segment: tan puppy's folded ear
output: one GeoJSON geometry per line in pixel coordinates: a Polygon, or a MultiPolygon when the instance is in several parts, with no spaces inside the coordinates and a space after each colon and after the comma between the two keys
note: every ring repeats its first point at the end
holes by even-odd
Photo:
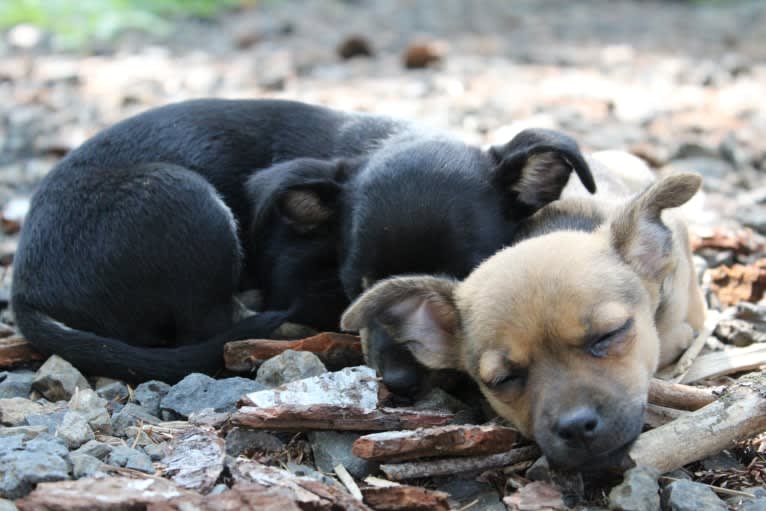
{"type": "Polygon", "coordinates": [[[345,312],[341,320],[341,329],[348,331],[357,331],[363,329],[373,320],[379,322],[397,342],[405,344],[419,362],[432,369],[460,368],[458,338],[459,320],[453,297],[453,292],[457,282],[453,280],[428,276],[414,276],[410,277],[394,277],[379,282],[360,296],[345,312]]]}
{"type": "Polygon", "coordinates": [[[643,278],[657,282],[661,281],[672,267],[672,232],[662,221],[661,214],[664,209],[678,207],[690,200],[700,187],[702,182],[701,177],[695,174],[683,173],[661,179],[636,196],[619,211],[610,223],[612,245],[624,260],[643,278]]]}

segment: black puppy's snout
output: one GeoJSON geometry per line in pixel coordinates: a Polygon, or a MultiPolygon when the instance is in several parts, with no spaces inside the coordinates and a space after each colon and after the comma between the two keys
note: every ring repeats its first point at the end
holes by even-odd
{"type": "Polygon", "coordinates": [[[576,408],[565,413],[560,416],[555,426],[555,433],[564,441],[573,446],[584,446],[589,444],[600,432],[602,425],[602,420],[599,414],[593,407],[585,406],[576,408]]]}
{"type": "Polygon", "coordinates": [[[420,376],[417,371],[413,371],[408,368],[394,368],[383,372],[382,378],[383,384],[392,392],[402,397],[409,397],[413,398],[419,393],[421,386],[420,376]]]}

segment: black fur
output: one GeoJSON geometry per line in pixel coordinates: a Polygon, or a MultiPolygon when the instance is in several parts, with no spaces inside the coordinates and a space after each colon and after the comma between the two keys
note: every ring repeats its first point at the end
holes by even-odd
{"type": "MultiPolygon", "coordinates": [[[[523,175],[524,161],[518,151],[534,154],[536,136],[528,135],[487,152],[385,117],[343,113],[295,102],[270,100],[195,100],[151,110],[105,130],[68,155],[46,176],[32,201],[15,258],[12,304],[20,330],[40,351],[59,354],[87,372],[137,381],[154,378],[172,382],[193,371],[213,372],[220,368],[222,342],[241,338],[266,336],[285,319],[321,328],[336,328],[342,310],[361,290],[362,277],[373,280],[397,273],[440,272],[460,277],[509,241],[518,217],[535,211],[526,203],[520,215],[500,175],[523,175]],[[263,292],[265,313],[234,323],[235,292],[255,287],[263,292]]],[[[542,149],[566,156],[587,186],[589,172],[571,139],[552,132],[543,132],[542,149]]],[[[573,167],[567,166],[550,177],[556,188],[573,167]]]]}

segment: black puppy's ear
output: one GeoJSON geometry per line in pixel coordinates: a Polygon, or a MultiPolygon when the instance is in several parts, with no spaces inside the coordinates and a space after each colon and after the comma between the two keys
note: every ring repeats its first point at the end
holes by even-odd
{"type": "Polygon", "coordinates": [[[519,220],[529,216],[545,205],[558,199],[573,169],[587,190],[593,194],[597,190],[591,171],[574,139],[560,132],[543,129],[528,129],[521,132],[505,145],[494,146],[489,149],[489,154],[496,164],[491,177],[495,185],[499,187],[506,193],[509,200],[509,213],[513,219],[519,220]]]}
{"type": "Polygon", "coordinates": [[[672,251],[673,233],[663,222],[661,216],[664,209],[678,207],[690,200],[701,186],[702,180],[699,175],[688,173],[681,173],[661,179],[630,200],[614,217],[609,225],[612,245],[623,260],[629,265],[644,279],[658,283],[662,281],[672,267],[673,263],[672,251]]]}
{"type": "Polygon", "coordinates": [[[429,276],[412,276],[410,277],[394,277],[380,281],[364,293],[348,307],[341,319],[341,329],[348,331],[358,331],[366,328],[372,321],[376,321],[385,328],[397,343],[404,344],[421,364],[431,369],[460,369],[462,365],[460,361],[459,346],[459,319],[453,296],[457,281],[429,276]]]}
{"type": "Polygon", "coordinates": [[[253,229],[257,228],[273,213],[280,215],[287,223],[301,233],[307,233],[332,221],[336,216],[340,193],[350,170],[350,163],[342,160],[325,160],[309,158],[301,158],[277,164],[257,172],[247,180],[247,192],[253,208],[253,229]]]}

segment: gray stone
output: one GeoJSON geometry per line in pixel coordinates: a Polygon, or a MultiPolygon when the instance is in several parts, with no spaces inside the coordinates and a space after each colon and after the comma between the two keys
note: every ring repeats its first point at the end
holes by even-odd
{"type": "Polygon", "coordinates": [[[55,433],[61,424],[67,412],[66,409],[59,409],[36,415],[29,415],[26,419],[27,424],[31,426],[42,426],[46,427],[49,433],[55,433]]]}
{"type": "Polygon", "coordinates": [[[44,410],[42,405],[33,401],[19,397],[14,398],[0,399],[0,424],[7,426],[14,426],[25,425],[27,416],[41,413],[44,410]]]}
{"type": "Polygon", "coordinates": [[[95,440],[90,440],[71,453],[72,454],[80,454],[94,457],[103,462],[111,452],[113,448],[111,445],[95,440]]]}
{"type": "Polygon", "coordinates": [[[69,478],[67,462],[61,457],[43,452],[14,451],[0,455],[0,464],[3,468],[0,474],[0,494],[13,499],[19,498],[30,492],[38,482],[64,480],[69,478]]]}
{"type": "Polygon", "coordinates": [[[150,414],[158,417],[160,413],[160,403],[162,399],[170,390],[171,386],[163,382],[155,380],[151,380],[143,383],[137,386],[133,393],[135,401],[150,414]]]}
{"type": "Polygon", "coordinates": [[[761,234],[766,234],[766,206],[754,205],[754,206],[738,208],[736,214],[736,219],[746,227],[749,227],[761,234]]]}
{"type": "Polygon", "coordinates": [[[8,452],[16,450],[22,449],[26,439],[23,435],[18,433],[12,435],[4,436],[0,437],[0,453],[8,452]]]}
{"type": "Polygon", "coordinates": [[[96,433],[105,434],[112,434],[112,423],[106,407],[107,403],[106,399],[102,398],[94,391],[90,389],[86,389],[76,393],[69,402],[69,413],[76,413],[81,416],[96,433]]]}
{"type": "Polygon", "coordinates": [[[31,371],[15,371],[13,372],[0,372],[0,399],[19,397],[28,398],[32,389],[32,383],[36,374],[31,371]]]}
{"type": "Polygon", "coordinates": [[[263,385],[249,379],[238,377],[216,380],[206,375],[198,373],[194,373],[189,375],[172,387],[168,393],[161,401],[161,409],[170,411],[182,417],[187,417],[192,413],[207,408],[212,408],[217,412],[232,412],[236,410],[236,403],[242,395],[264,389],[263,385]]]}
{"type": "Polygon", "coordinates": [[[72,466],[72,474],[75,479],[86,477],[91,477],[100,472],[104,464],[100,459],[90,455],[82,453],[72,453],[68,456],[72,466]]]}
{"type": "Polygon", "coordinates": [[[699,174],[703,177],[703,185],[707,190],[716,191],[725,191],[734,187],[726,182],[726,177],[732,173],[733,169],[729,163],[723,160],[716,158],[701,156],[693,156],[674,160],[665,166],[660,171],[660,175],[664,176],[680,172],[693,172],[699,174]]]}
{"type": "Polygon", "coordinates": [[[96,391],[98,395],[109,403],[123,403],[127,401],[130,395],[128,387],[125,383],[118,381],[112,381],[104,385],[97,387],[96,391]]]}
{"type": "Polygon", "coordinates": [[[90,440],[95,438],[93,431],[88,424],[86,420],[81,414],[71,411],[66,413],[57,431],[58,436],[66,441],[69,449],[75,449],[90,440]]]}
{"type": "Polygon", "coordinates": [[[265,361],[259,368],[257,372],[256,381],[261,384],[267,387],[277,387],[288,382],[316,376],[327,372],[326,368],[319,358],[313,353],[303,351],[285,350],[284,352],[265,361]]]}
{"type": "MultiPolygon", "coordinates": [[[[20,435],[22,436],[24,440],[29,440],[49,431],[46,426],[28,426],[5,427],[0,429],[0,439],[20,435]]],[[[2,450],[0,447],[0,453],[2,450]]]]}
{"type": "Polygon", "coordinates": [[[43,433],[25,442],[24,449],[33,452],[43,452],[54,455],[63,457],[67,455],[69,451],[64,440],[48,433],[43,433]]]}
{"type": "Polygon", "coordinates": [[[125,436],[129,427],[134,426],[139,423],[152,424],[159,424],[160,419],[150,414],[140,406],[133,403],[129,403],[117,413],[112,416],[112,420],[113,434],[117,436],[125,436]]]}
{"type": "Polygon", "coordinates": [[[660,474],[655,470],[645,467],[637,467],[625,472],[622,483],[611,489],[609,496],[610,510],[621,511],[660,511],[660,503],[658,478],[660,474]]]}
{"type": "Polygon", "coordinates": [[[0,498],[0,511],[18,511],[18,509],[12,501],[0,498]]]}
{"type": "Polygon", "coordinates": [[[274,435],[262,431],[234,428],[225,436],[225,445],[226,453],[235,457],[244,454],[255,452],[277,452],[283,449],[285,445],[281,440],[274,435]]]}
{"type": "Polygon", "coordinates": [[[728,508],[724,502],[716,496],[712,489],[705,485],[684,480],[673,482],[664,488],[662,492],[662,506],[665,511],[697,511],[701,510],[710,511],[727,511],[728,508]]]}
{"type": "Polygon", "coordinates": [[[68,362],[54,354],[40,367],[36,374],[32,385],[33,389],[39,392],[50,401],[69,400],[72,396],[77,388],[82,390],[91,388],[84,376],[68,362]]]}
{"type": "Polygon", "coordinates": [[[142,447],[144,453],[148,455],[151,461],[159,461],[164,458],[167,454],[165,447],[165,443],[159,444],[152,443],[148,443],[142,447]]]}
{"type": "Polygon", "coordinates": [[[0,437],[0,494],[11,499],[22,497],[31,491],[38,482],[68,479],[68,465],[64,458],[67,454],[67,450],[61,440],[43,432],[38,436],[29,440],[25,440],[23,435],[19,434],[11,436],[0,437]]]}
{"type": "Polygon", "coordinates": [[[155,469],[149,456],[142,452],[123,445],[114,446],[107,459],[107,463],[111,465],[123,467],[140,471],[151,474],[155,473],[155,469]]]}
{"type": "Polygon", "coordinates": [[[316,431],[308,434],[314,455],[314,460],[317,468],[325,472],[332,473],[335,466],[341,463],[353,477],[360,479],[365,478],[377,469],[379,464],[356,457],[351,451],[353,443],[361,435],[354,433],[327,431],[316,431]]]}
{"type": "Polygon", "coordinates": [[[742,505],[738,509],[738,511],[766,511],[766,498],[759,498],[755,499],[749,500],[744,501],[742,505]]]}
{"type": "Polygon", "coordinates": [[[746,467],[731,453],[725,450],[705,459],[701,462],[704,469],[714,471],[739,470],[746,470],[746,467]]]}
{"type": "Polygon", "coordinates": [[[471,505],[470,509],[493,511],[506,511],[506,506],[502,501],[498,493],[490,484],[473,480],[454,479],[437,488],[440,491],[446,492],[450,495],[449,502],[452,509],[461,509],[471,505]]]}

